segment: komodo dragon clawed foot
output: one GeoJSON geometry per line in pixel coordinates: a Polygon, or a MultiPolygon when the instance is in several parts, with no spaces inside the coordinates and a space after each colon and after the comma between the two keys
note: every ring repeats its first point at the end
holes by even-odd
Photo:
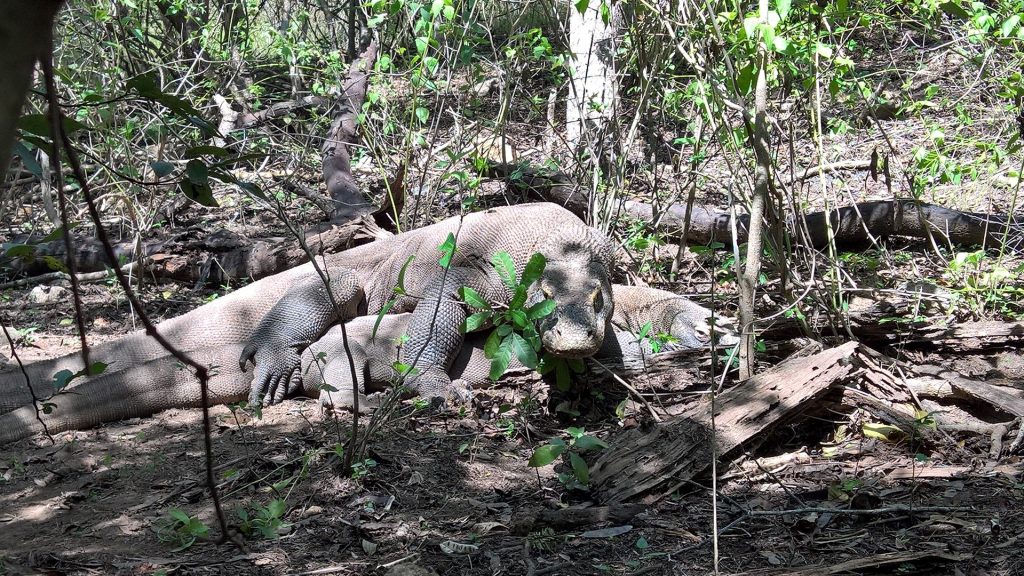
{"type": "Polygon", "coordinates": [[[331,289],[329,294],[322,277],[315,274],[301,280],[292,285],[277,304],[273,306],[256,327],[240,355],[239,366],[243,373],[250,359],[255,365],[254,376],[250,391],[249,403],[255,405],[278,403],[302,388],[301,353],[320,337],[335,322],[352,318],[359,314],[361,306],[365,310],[363,290],[356,277],[350,270],[336,270],[327,283],[331,289]]]}

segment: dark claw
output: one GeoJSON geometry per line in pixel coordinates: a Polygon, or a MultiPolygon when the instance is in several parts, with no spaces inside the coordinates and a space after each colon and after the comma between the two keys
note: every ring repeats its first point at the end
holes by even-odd
{"type": "Polygon", "coordinates": [[[255,364],[254,357],[257,351],[256,346],[251,343],[246,345],[241,354],[239,361],[239,364],[241,371],[245,373],[246,365],[249,361],[253,361],[255,364]]]}

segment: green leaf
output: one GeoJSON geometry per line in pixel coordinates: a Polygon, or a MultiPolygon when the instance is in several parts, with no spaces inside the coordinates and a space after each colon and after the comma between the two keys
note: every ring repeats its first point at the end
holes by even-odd
{"type": "Polygon", "coordinates": [[[492,313],[488,311],[484,311],[482,312],[478,312],[468,316],[462,326],[462,332],[467,333],[472,332],[481,328],[490,320],[492,313]]]}
{"type": "Polygon", "coordinates": [[[26,169],[38,178],[42,179],[42,167],[37,161],[34,154],[28,149],[23,142],[19,140],[14,142],[13,151],[21,160],[26,169]]]}
{"type": "Polygon", "coordinates": [[[429,39],[425,37],[420,36],[415,38],[415,44],[418,54],[423,55],[425,54],[429,46],[429,39]]]}
{"type": "Polygon", "coordinates": [[[393,297],[386,302],[378,314],[371,332],[371,340],[375,339],[378,330],[383,318],[390,310],[394,305],[396,303],[397,299],[393,297]]]}
{"type": "Polygon", "coordinates": [[[275,518],[279,518],[283,516],[286,509],[286,504],[284,500],[279,499],[275,499],[270,502],[268,506],[268,513],[271,517],[275,518]]]}
{"type": "Polygon", "coordinates": [[[886,424],[871,422],[867,422],[862,425],[862,432],[865,437],[876,439],[889,442],[903,434],[902,430],[895,426],[886,424]]]}
{"type": "Polygon", "coordinates": [[[527,317],[531,320],[537,320],[545,317],[552,313],[556,307],[555,301],[550,299],[546,299],[529,307],[526,311],[527,317]]]}
{"type": "Polygon", "coordinates": [[[429,111],[427,108],[420,106],[422,107],[416,107],[415,111],[415,115],[421,124],[426,124],[429,118],[429,111]]]}
{"type": "Polygon", "coordinates": [[[590,435],[585,434],[576,439],[575,446],[579,449],[583,451],[598,449],[603,449],[608,447],[606,443],[595,437],[590,435]]]}
{"type": "Polygon", "coordinates": [[[744,38],[755,39],[755,32],[760,23],[760,18],[757,16],[751,16],[744,18],[743,24],[744,38]]]}
{"type": "Polygon", "coordinates": [[[188,101],[162,91],[155,73],[150,72],[129,79],[126,83],[127,88],[134,91],[142,97],[160,103],[174,113],[202,130],[205,136],[210,137],[218,135],[217,128],[202,118],[198,110],[188,101]]]}
{"type": "Polygon", "coordinates": [[[103,362],[94,362],[88,367],[87,374],[90,376],[96,376],[102,374],[109,365],[103,362]]]}
{"type": "Polygon", "coordinates": [[[776,0],[776,12],[778,13],[780,21],[785,21],[791,8],[791,0],[776,0]]]}
{"type": "Polygon", "coordinates": [[[638,341],[642,341],[647,337],[649,333],[652,328],[652,323],[648,320],[641,328],[639,332],[636,336],[638,341]]]}
{"type": "Polygon", "coordinates": [[[611,11],[608,3],[606,0],[602,0],[600,7],[600,16],[603,23],[607,26],[610,22],[611,11]]]}
{"type": "Polygon", "coordinates": [[[439,60],[435,57],[431,56],[424,56],[423,61],[424,65],[430,74],[434,74],[437,69],[439,64],[439,60]]]}
{"type": "Polygon", "coordinates": [[[168,511],[168,515],[175,520],[183,525],[188,525],[191,519],[188,514],[181,510],[176,508],[173,508],[168,511]]]}
{"type": "Polygon", "coordinates": [[[579,483],[585,485],[589,485],[589,469],[587,464],[583,458],[574,452],[569,453],[570,462],[576,478],[579,483]]]}
{"type": "Polygon", "coordinates": [[[492,360],[496,355],[501,342],[502,338],[498,331],[494,330],[489,335],[485,342],[484,349],[485,357],[492,360]]]}
{"type": "Polygon", "coordinates": [[[509,310],[521,310],[527,299],[527,292],[526,287],[521,283],[520,285],[516,286],[514,295],[509,304],[509,310]]]}
{"type": "Polygon", "coordinates": [[[529,467],[539,468],[547,465],[551,463],[561,455],[565,449],[564,443],[560,444],[551,443],[540,446],[532,454],[528,462],[529,467]]]}
{"type": "Polygon", "coordinates": [[[1010,37],[1013,31],[1018,25],[1021,19],[1020,15],[1016,14],[1010,16],[1007,20],[1003,22],[1000,28],[1000,32],[1003,37],[1010,37]]]}
{"type": "Polygon", "coordinates": [[[970,18],[970,14],[960,5],[961,3],[957,1],[950,1],[939,4],[939,9],[946,14],[956,18],[965,20],[970,18]]]}
{"type": "Polygon", "coordinates": [[[161,178],[171,173],[174,169],[174,165],[170,163],[161,161],[150,161],[150,166],[157,177],[161,178]]]}
{"type": "Polygon", "coordinates": [[[188,179],[179,182],[179,190],[188,198],[205,206],[213,207],[217,207],[218,204],[212,193],[212,188],[207,184],[196,184],[192,181],[188,179]]]}
{"type": "Polygon", "coordinates": [[[492,263],[496,271],[504,284],[510,289],[516,289],[516,280],[515,267],[511,257],[506,251],[502,251],[495,254],[492,258],[492,263]]]}
{"type": "Polygon", "coordinates": [[[507,345],[508,339],[504,339],[491,360],[491,365],[489,374],[489,378],[493,381],[500,379],[507,369],[511,359],[510,345],[507,345]]]}
{"type": "Polygon", "coordinates": [[[589,0],[577,0],[574,5],[579,14],[584,14],[589,6],[589,0]]]}
{"type": "Polygon", "coordinates": [[[520,284],[526,287],[530,286],[541,277],[546,266],[546,259],[541,253],[534,253],[530,258],[524,269],[520,284]]]}
{"type": "Polygon", "coordinates": [[[209,180],[209,168],[202,160],[196,159],[192,159],[186,165],[185,172],[188,180],[196,184],[207,184],[209,180]]]}
{"type": "Polygon", "coordinates": [[[472,288],[468,286],[465,286],[459,289],[459,295],[465,303],[474,308],[490,311],[492,308],[490,304],[478,293],[472,288]]]}
{"type": "MultiPolygon", "coordinates": [[[[46,138],[50,138],[50,120],[48,114],[31,114],[20,117],[16,126],[21,130],[40,137],[46,138]]],[[[73,119],[67,117],[63,117],[61,122],[64,133],[70,135],[79,130],[83,130],[87,128],[85,125],[73,119]]]]}
{"type": "Polygon", "coordinates": [[[401,268],[398,276],[397,283],[393,290],[396,295],[404,295],[407,293],[404,284],[406,272],[409,266],[415,258],[415,254],[408,256],[408,258],[401,268]]]}
{"type": "Polygon", "coordinates": [[[737,89],[744,95],[748,94],[752,91],[756,74],[756,66],[751,62],[740,68],[736,81],[737,83],[737,89]]]}
{"type": "Polygon", "coordinates": [[[457,249],[455,242],[455,238],[453,233],[449,233],[446,239],[438,248],[442,253],[439,263],[441,267],[447,269],[451,265],[451,261],[457,249]]]}
{"type": "Polygon", "coordinates": [[[12,258],[16,258],[31,259],[35,254],[37,250],[37,246],[26,244],[14,244],[7,247],[5,251],[5,255],[12,258]]]}
{"type": "Polygon", "coordinates": [[[513,349],[516,356],[524,366],[532,370],[536,369],[538,360],[536,352],[531,344],[518,334],[512,333],[509,338],[513,349]]]}
{"type": "Polygon", "coordinates": [[[252,196],[265,200],[267,200],[267,196],[259,186],[253,183],[236,181],[235,184],[243,191],[252,196]]]}
{"type": "Polygon", "coordinates": [[[521,331],[525,331],[529,325],[529,320],[525,312],[521,310],[511,310],[509,313],[509,318],[515,328],[521,331]]]}
{"type": "Polygon", "coordinates": [[[567,363],[563,359],[559,359],[563,361],[555,362],[556,388],[564,393],[569,390],[571,386],[571,379],[567,363]]]}
{"type": "Polygon", "coordinates": [[[59,392],[68,386],[68,385],[77,375],[69,370],[65,369],[54,374],[52,385],[54,393],[59,392]]]}

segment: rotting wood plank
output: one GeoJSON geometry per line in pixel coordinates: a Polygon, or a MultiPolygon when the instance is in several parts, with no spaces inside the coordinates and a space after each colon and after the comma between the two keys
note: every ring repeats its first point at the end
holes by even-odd
{"type": "Polygon", "coordinates": [[[915,371],[922,375],[908,379],[908,384],[917,394],[941,399],[954,398],[987,404],[1013,416],[1024,419],[1024,394],[1018,390],[964,377],[957,372],[930,365],[916,367],[915,371]]]}
{"type": "Polygon", "coordinates": [[[620,502],[646,494],[659,498],[680,484],[707,469],[712,461],[712,437],[715,443],[714,455],[725,455],[747,441],[803,409],[853,370],[850,358],[858,348],[858,343],[850,342],[806,357],[792,358],[730,390],[719,395],[716,401],[715,432],[712,436],[709,406],[706,402],[696,406],[674,419],[645,429],[630,430],[614,439],[591,468],[592,487],[597,498],[604,502],[620,502]]]}

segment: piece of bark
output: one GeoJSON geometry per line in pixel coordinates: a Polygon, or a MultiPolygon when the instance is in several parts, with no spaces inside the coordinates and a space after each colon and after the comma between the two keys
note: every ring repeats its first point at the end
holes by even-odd
{"type": "Polygon", "coordinates": [[[713,457],[725,456],[748,440],[764,434],[768,429],[805,408],[854,370],[849,360],[859,346],[853,342],[806,357],[792,358],[719,395],[716,400],[715,431],[711,432],[711,420],[707,404],[700,404],[673,420],[645,429],[634,429],[616,437],[591,468],[591,481],[596,495],[603,502],[620,502],[646,494],[656,498],[672,491],[680,484],[709,468],[713,457]]]}

